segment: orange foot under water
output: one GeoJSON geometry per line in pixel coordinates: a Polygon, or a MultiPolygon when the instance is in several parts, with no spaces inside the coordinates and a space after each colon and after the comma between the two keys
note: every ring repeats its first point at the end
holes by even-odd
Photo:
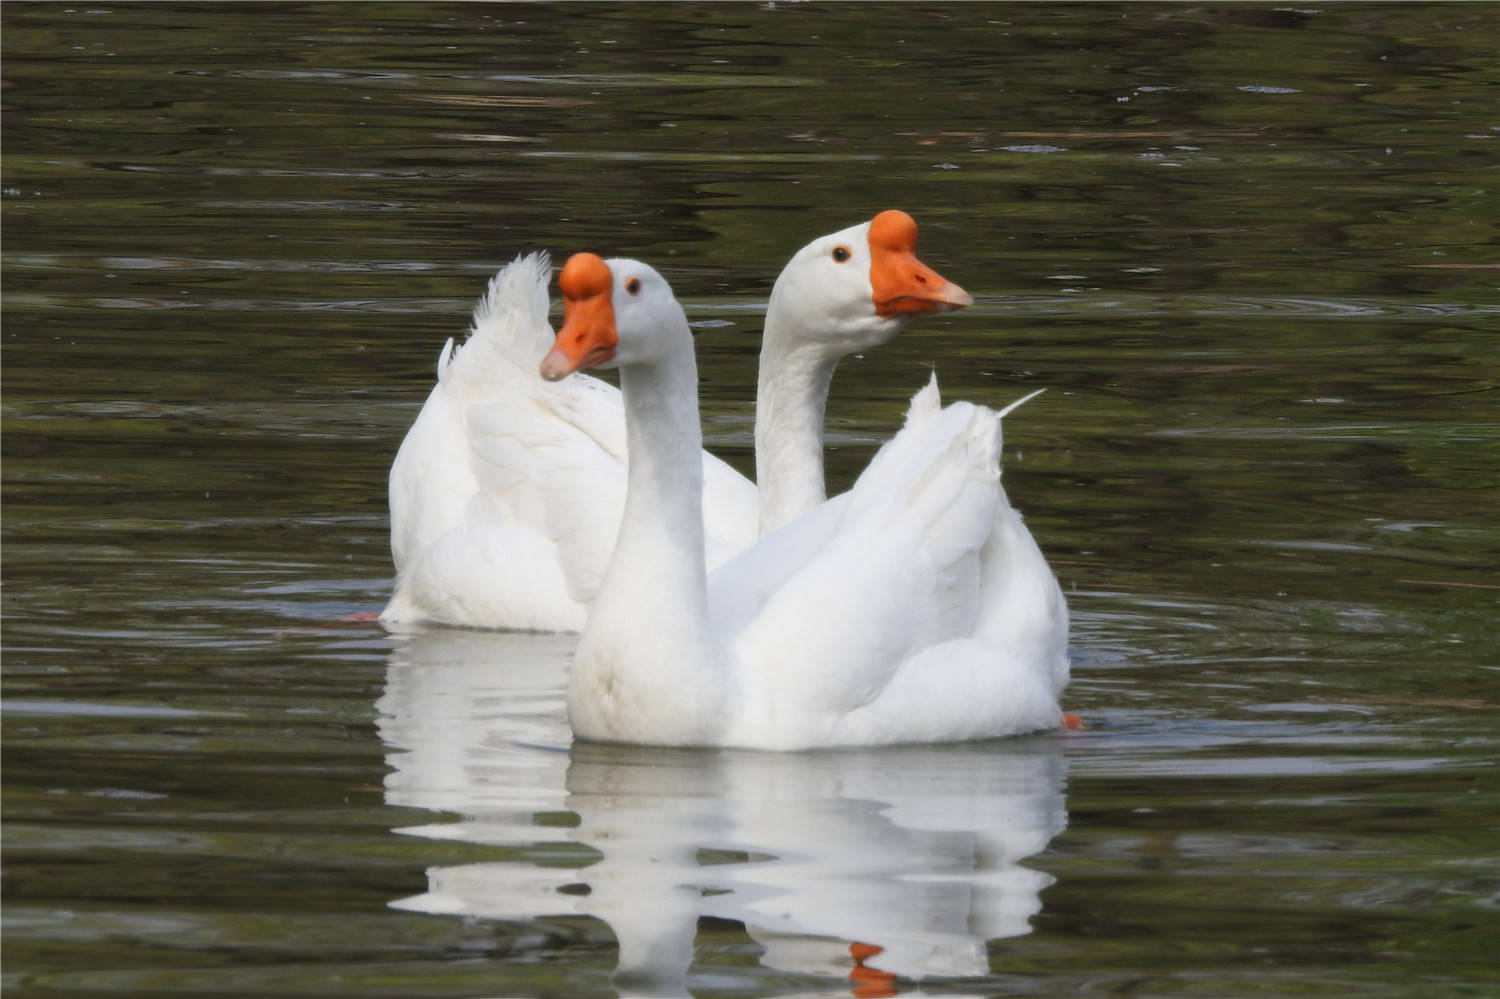
{"type": "Polygon", "coordinates": [[[1084,722],[1080,716],[1070,713],[1063,713],[1062,720],[1063,727],[1070,731],[1076,731],[1084,729],[1086,727],[1084,722]]]}
{"type": "Polygon", "coordinates": [[[379,612],[374,612],[366,611],[364,612],[354,612],[341,617],[337,620],[342,623],[374,623],[379,621],[379,612]]]}

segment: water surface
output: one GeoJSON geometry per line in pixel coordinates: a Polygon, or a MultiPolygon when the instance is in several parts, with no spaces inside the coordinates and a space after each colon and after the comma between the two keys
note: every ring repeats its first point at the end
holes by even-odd
{"type": "Polygon", "coordinates": [[[26,995],[339,996],[1482,995],[1496,991],[1496,798],[1500,311],[1494,243],[1497,144],[1494,5],[565,5],[8,5],[4,6],[3,312],[5,991],[26,995]],[[561,703],[568,639],[435,629],[390,633],[347,616],[380,609],[390,585],[384,477],[431,383],[435,359],[498,265],[532,248],[640,256],[666,272],[697,327],[709,446],[749,470],[755,357],[770,281],[798,245],[890,206],[918,217],[923,257],[976,295],[975,307],[917,323],[892,344],[841,366],[829,404],[829,484],[848,485],[934,369],[947,396],[1001,405],[1040,386],[1049,391],[1006,420],[1006,484],[1067,591],[1073,613],[1071,709],[1086,730],[978,745],[782,756],[573,746],[561,703]]]}

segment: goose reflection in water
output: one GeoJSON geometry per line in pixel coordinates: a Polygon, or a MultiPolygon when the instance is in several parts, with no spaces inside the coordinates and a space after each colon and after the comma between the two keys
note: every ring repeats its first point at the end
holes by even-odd
{"type": "Polygon", "coordinates": [[[431,868],[428,892],[391,903],[401,910],[511,920],[586,914],[608,923],[620,945],[614,985],[622,996],[686,996],[696,928],[702,915],[739,922],[763,948],[761,965],[779,971],[844,979],[855,996],[906,995],[897,980],[989,975],[986,941],[1025,934],[1051,876],[1020,864],[1041,851],[1066,825],[1063,757],[1053,736],[960,745],[785,754],[572,744],[565,716],[565,675],[576,637],[432,629],[398,635],[379,708],[379,734],[389,748],[388,803],[460,814],[464,820],[406,827],[403,834],[500,846],[527,847],[558,838],[590,848],[600,859],[579,870],[518,860],[431,868]],[[575,813],[576,828],[537,825],[537,813],[575,813]]]}

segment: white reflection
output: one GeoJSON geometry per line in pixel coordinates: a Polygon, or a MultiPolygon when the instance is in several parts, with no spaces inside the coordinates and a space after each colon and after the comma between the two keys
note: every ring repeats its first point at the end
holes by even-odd
{"type": "Polygon", "coordinates": [[[737,921],[766,949],[759,960],[770,969],[849,980],[856,995],[895,995],[893,978],[988,975],[986,941],[1026,933],[1051,877],[1019,863],[1042,850],[1066,825],[1061,744],[1049,736],[978,744],[790,754],[656,749],[572,743],[565,716],[565,671],[576,637],[432,629],[399,634],[378,708],[380,734],[388,746],[387,802],[460,814],[463,820],[406,827],[401,833],[511,847],[564,842],[585,845],[600,858],[582,869],[511,861],[429,869],[429,891],[391,904],[413,911],[518,920],[554,915],[589,915],[608,923],[620,943],[615,985],[623,996],[685,996],[697,922],[704,915],[737,921]],[[576,827],[538,822],[545,812],[577,815],[576,827]]]}

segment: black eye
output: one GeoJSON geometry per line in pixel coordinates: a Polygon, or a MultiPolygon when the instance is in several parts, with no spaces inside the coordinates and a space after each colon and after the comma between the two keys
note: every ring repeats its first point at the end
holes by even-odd
{"type": "Polygon", "coordinates": [[[831,255],[833,260],[839,263],[847,262],[851,256],[850,250],[844,246],[838,246],[833,250],[831,255]]]}
{"type": "Polygon", "coordinates": [[[641,287],[641,283],[639,278],[632,277],[625,283],[625,288],[628,293],[633,296],[637,295],[640,291],[641,287]]]}

